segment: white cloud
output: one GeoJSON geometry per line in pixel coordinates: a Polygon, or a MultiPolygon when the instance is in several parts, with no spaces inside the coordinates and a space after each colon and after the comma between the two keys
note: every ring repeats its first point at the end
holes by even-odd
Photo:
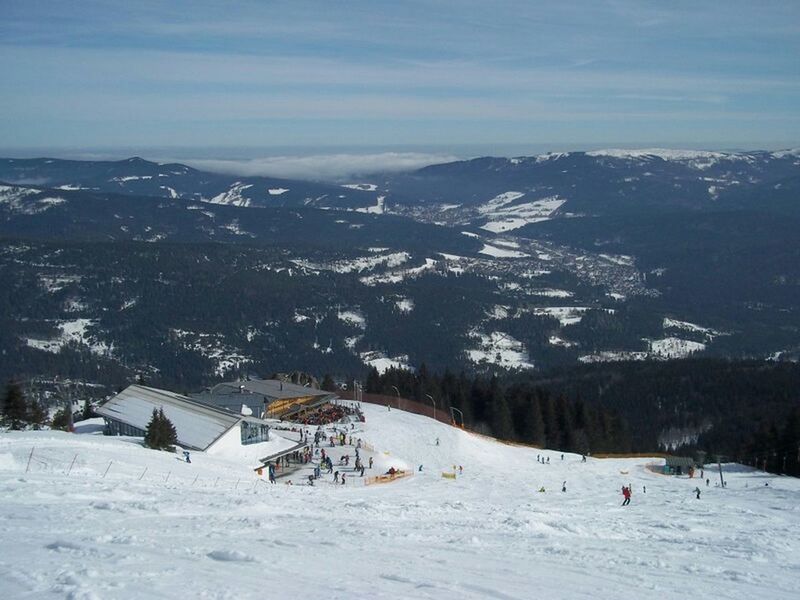
{"type": "Polygon", "coordinates": [[[372,154],[358,154],[344,153],[301,156],[276,156],[241,160],[221,159],[171,159],[202,170],[246,176],[263,176],[323,180],[340,180],[382,172],[393,172],[417,169],[428,165],[453,161],[461,158],[451,155],[408,152],[384,152],[372,154]]]}

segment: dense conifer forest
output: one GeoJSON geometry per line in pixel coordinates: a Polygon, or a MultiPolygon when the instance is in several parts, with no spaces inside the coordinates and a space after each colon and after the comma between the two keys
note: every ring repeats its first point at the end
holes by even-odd
{"type": "Polygon", "coordinates": [[[634,362],[594,365],[561,369],[542,374],[477,376],[451,372],[431,373],[423,366],[415,373],[391,368],[382,375],[373,369],[366,379],[365,392],[395,394],[429,403],[428,395],[434,398],[442,411],[453,407],[463,411],[465,426],[504,439],[559,450],[583,453],[667,452],[684,455],[706,454],[707,458],[741,462],[776,472],[800,475],[800,365],[793,363],[772,363],[702,359],[661,362],[634,362]]]}

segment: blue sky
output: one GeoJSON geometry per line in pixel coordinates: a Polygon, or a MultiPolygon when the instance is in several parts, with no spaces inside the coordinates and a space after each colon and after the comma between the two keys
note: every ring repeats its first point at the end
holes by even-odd
{"type": "Polygon", "coordinates": [[[362,148],[452,151],[482,147],[497,154],[612,146],[654,146],[725,148],[774,148],[800,145],[800,1],[650,2],[643,1],[533,2],[450,0],[396,1],[158,2],[140,0],[123,2],[0,0],[0,145],[8,152],[29,148],[62,149],[207,149],[230,155],[291,148],[324,153],[327,149],[362,148]]]}

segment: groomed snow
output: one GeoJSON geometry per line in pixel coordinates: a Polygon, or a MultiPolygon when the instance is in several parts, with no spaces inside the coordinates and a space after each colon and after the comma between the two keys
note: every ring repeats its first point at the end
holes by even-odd
{"type": "Polygon", "coordinates": [[[522,600],[544,598],[697,600],[755,598],[794,599],[800,565],[800,480],[766,474],[736,465],[723,465],[727,488],[717,487],[718,475],[708,468],[709,487],[695,479],[668,477],[645,469],[647,463],[662,464],[662,459],[581,459],[575,455],[507,445],[414,414],[363,404],[367,422],[353,432],[376,447],[376,472],[383,472],[390,464],[415,468],[414,476],[394,483],[366,487],[348,470],[348,485],[333,486],[328,474],[313,487],[263,484],[247,462],[193,452],[191,465],[174,454],[145,450],[131,439],[49,432],[11,432],[0,436],[0,558],[0,584],[5,598],[279,598],[486,599],[522,600]],[[620,507],[622,484],[633,485],[631,506],[620,507]],[[440,476],[461,464],[464,473],[453,480],[440,476]],[[549,457],[550,465],[538,464],[535,456],[549,457]],[[703,494],[698,501],[692,492],[699,483],[703,494]],[[24,472],[32,447],[31,469],[24,472]]]}

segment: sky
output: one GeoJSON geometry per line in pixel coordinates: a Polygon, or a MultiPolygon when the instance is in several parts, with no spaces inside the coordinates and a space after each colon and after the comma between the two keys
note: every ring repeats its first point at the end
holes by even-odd
{"type": "Polygon", "coordinates": [[[154,2],[0,0],[0,147],[6,155],[48,151],[52,155],[146,153],[149,157],[248,160],[264,157],[353,156],[435,156],[524,153],[605,147],[678,147],[718,149],[768,149],[800,146],[800,2],[599,0],[559,2],[445,0],[405,1],[356,0],[223,2],[205,0],[154,2]]]}

